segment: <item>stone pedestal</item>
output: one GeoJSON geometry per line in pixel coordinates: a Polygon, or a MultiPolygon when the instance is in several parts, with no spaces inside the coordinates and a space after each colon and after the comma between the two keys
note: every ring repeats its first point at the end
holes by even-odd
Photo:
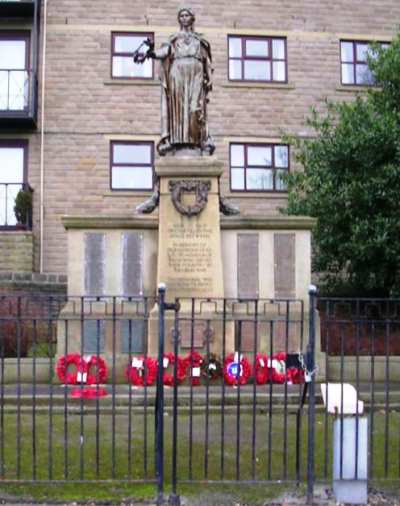
{"type": "MultiPolygon", "coordinates": [[[[179,331],[181,339],[185,339],[184,332],[188,332],[191,312],[195,309],[198,326],[204,328],[204,338],[197,336],[196,342],[206,342],[209,331],[207,322],[211,322],[213,335],[210,339],[210,348],[219,352],[222,332],[215,327],[222,327],[216,324],[218,309],[213,303],[213,308],[204,309],[204,298],[220,299],[224,298],[219,201],[219,178],[223,171],[222,163],[212,156],[197,157],[174,157],[161,159],[156,166],[156,173],[159,178],[160,188],[157,281],[166,285],[166,300],[170,302],[179,297],[181,306],[179,331]],[[196,308],[192,307],[191,298],[196,298],[196,308]]],[[[158,307],[152,311],[149,327],[149,355],[153,354],[157,351],[158,335],[158,307]]],[[[166,334],[165,349],[170,351],[172,344],[173,314],[168,314],[166,320],[166,334]]],[[[233,328],[228,330],[227,342],[232,346],[233,328]]],[[[193,329],[197,335],[201,330],[193,329]]]]}
{"type": "Polygon", "coordinates": [[[224,296],[221,249],[218,180],[223,171],[222,163],[214,157],[178,158],[163,158],[156,167],[156,172],[160,179],[159,230],[159,244],[157,278],[158,283],[165,283],[167,287],[167,300],[172,300],[176,297],[219,298],[224,296]]]}

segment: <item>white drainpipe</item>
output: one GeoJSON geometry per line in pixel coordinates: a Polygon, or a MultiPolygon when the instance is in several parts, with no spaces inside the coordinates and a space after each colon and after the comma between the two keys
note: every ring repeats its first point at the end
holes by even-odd
{"type": "Polygon", "coordinates": [[[39,249],[40,267],[40,273],[43,273],[44,268],[43,263],[44,263],[43,259],[44,257],[43,253],[44,241],[44,142],[45,120],[44,112],[45,88],[46,53],[47,33],[47,0],[44,0],[43,19],[43,35],[42,58],[41,88],[41,119],[40,154],[40,245],[39,249]]]}

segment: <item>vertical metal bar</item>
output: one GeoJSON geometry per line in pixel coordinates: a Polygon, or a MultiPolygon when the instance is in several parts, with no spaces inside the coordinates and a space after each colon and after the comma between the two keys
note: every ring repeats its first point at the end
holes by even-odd
{"type": "Polygon", "coordinates": [[[54,350],[53,347],[52,332],[53,324],[52,319],[53,297],[50,296],[48,302],[48,313],[47,336],[47,340],[49,352],[49,375],[48,379],[49,383],[49,419],[48,442],[48,479],[51,480],[53,479],[53,399],[54,375],[53,370],[54,366],[53,357],[54,350]]]}
{"type": "Polygon", "coordinates": [[[174,335],[173,333],[174,344],[174,364],[173,373],[174,377],[173,398],[173,423],[172,446],[172,494],[170,498],[170,504],[176,504],[177,500],[177,460],[178,448],[177,429],[178,407],[178,357],[178,347],[179,329],[178,312],[176,309],[178,306],[178,302],[176,299],[175,302],[174,335]]]}
{"type": "Polygon", "coordinates": [[[256,415],[257,393],[257,384],[255,376],[256,362],[256,358],[258,347],[258,301],[254,299],[254,331],[253,354],[253,369],[254,373],[253,386],[253,401],[252,424],[252,479],[255,480],[256,472],[256,415]]]}
{"type": "MultiPolygon", "coordinates": [[[[95,423],[95,447],[96,459],[95,467],[96,479],[99,479],[100,473],[100,437],[99,414],[100,410],[99,397],[99,367],[97,367],[96,372],[96,400],[95,423]]],[[[97,326],[96,333],[97,337],[96,342],[96,350],[97,364],[99,363],[100,347],[101,329],[100,320],[97,320],[97,326]]]]}
{"type": "MultiPolygon", "coordinates": [[[[4,390],[5,368],[5,332],[3,328],[3,323],[6,327],[6,320],[0,320],[0,356],[1,362],[0,385],[0,477],[4,479],[5,477],[5,466],[4,439],[5,435],[4,430],[4,390]]],[[[6,305],[7,305],[7,298],[0,297],[0,301],[6,305]]]]}
{"type": "MultiPolygon", "coordinates": [[[[269,415],[268,422],[268,445],[267,468],[267,479],[271,481],[272,473],[272,421],[273,399],[273,384],[272,379],[270,374],[269,381],[269,404],[268,411],[269,415]]],[[[273,336],[274,338],[274,322],[272,319],[270,322],[270,347],[269,345],[270,353],[270,361],[269,366],[271,371],[272,365],[272,358],[274,351],[273,336]]]]}
{"type": "MultiPolygon", "coordinates": [[[[189,414],[189,476],[189,480],[193,480],[193,386],[192,381],[190,381],[189,414]]],[[[193,353],[194,343],[194,326],[195,304],[195,300],[193,297],[191,300],[191,308],[190,331],[190,347],[191,353],[193,353]]],[[[193,361],[191,357],[190,370],[190,375],[192,374],[193,368],[193,361]]]]}
{"type": "MultiPolygon", "coordinates": [[[[148,474],[148,418],[147,414],[148,402],[148,393],[147,376],[148,372],[146,367],[145,372],[144,400],[144,411],[143,409],[144,417],[143,423],[144,431],[143,451],[144,463],[144,477],[147,478],[148,474]]],[[[148,301],[146,297],[144,300],[144,316],[145,328],[148,329],[148,301]]],[[[148,347],[147,330],[146,329],[145,336],[146,336],[144,344],[144,356],[146,360],[148,356],[148,347]]]]}
{"type": "MultiPolygon", "coordinates": [[[[329,365],[330,341],[330,330],[331,326],[330,315],[330,302],[331,301],[327,300],[324,307],[325,311],[324,316],[324,325],[323,329],[325,336],[325,363],[326,385],[328,384],[329,372],[330,374],[329,365]]],[[[328,411],[329,399],[329,390],[326,386],[326,404],[324,412],[324,476],[325,480],[328,479],[328,474],[330,467],[329,462],[329,415],[328,411]]]]}
{"type": "MultiPolygon", "coordinates": [[[[206,397],[205,402],[206,400],[205,413],[205,446],[204,467],[204,477],[207,481],[208,477],[209,447],[209,378],[207,374],[206,379],[206,397]]],[[[207,320],[206,337],[206,352],[207,358],[209,361],[210,353],[210,320],[207,320]]]]}
{"type": "MultiPolygon", "coordinates": [[[[220,466],[220,479],[223,480],[224,478],[225,462],[224,463],[225,443],[225,382],[223,377],[221,383],[221,443],[220,466]]],[[[225,361],[226,351],[226,334],[227,312],[227,302],[225,298],[223,301],[223,318],[222,325],[223,323],[222,334],[222,365],[225,361]]],[[[207,373],[208,376],[208,370],[207,373]]]]}
{"type": "Polygon", "coordinates": [[[388,464],[389,448],[389,418],[390,414],[389,409],[389,374],[390,376],[389,369],[390,364],[389,359],[389,348],[390,322],[387,315],[385,326],[385,354],[386,358],[385,379],[385,416],[384,457],[384,472],[385,478],[388,478],[389,462],[388,464]]]}
{"type": "MultiPolygon", "coordinates": [[[[359,479],[358,478],[358,466],[359,444],[359,409],[358,402],[356,402],[356,418],[355,451],[355,480],[359,479]]],[[[356,391],[358,396],[359,390],[359,359],[360,323],[358,320],[356,323],[356,391]]],[[[356,308],[357,318],[360,313],[360,302],[358,299],[356,302],[356,308]]]]}
{"type": "Polygon", "coordinates": [[[344,323],[340,323],[340,355],[341,359],[340,366],[340,383],[341,387],[340,400],[340,480],[343,480],[343,460],[344,426],[344,413],[343,415],[344,407],[344,334],[343,330],[345,325],[344,323]]]}
{"type": "Polygon", "coordinates": [[[36,479],[36,429],[36,391],[37,387],[36,372],[37,335],[37,321],[35,318],[33,321],[33,335],[32,348],[33,356],[32,373],[33,377],[32,390],[32,480],[35,481],[36,479]]]}
{"type": "Polygon", "coordinates": [[[309,357],[308,370],[312,373],[309,385],[309,401],[308,424],[308,452],[307,475],[307,501],[310,506],[313,502],[314,490],[314,454],[315,432],[315,376],[314,372],[315,364],[315,323],[316,300],[317,290],[315,286],[311,285],[309,289],[309,346],[308,344],[309,357]]]}
{"type": "Polygon", "coordinates": [[[372,321],[371,328],[371,377],[370,390],[371,394],[370,417],[370,441],[369,448],[370,450],[369,475],[371,479],[374,477],[374,432],[375,421],[374,417],[375,405],[375,323],[376,322],[372,321]]]}
{"type": "Polygon", "coordinates": [[[240,395],[241,393],[239,377],[240,379],[241,359],[241,349],[242,327],[242,322],[243,321],[239,320],[238,344],[237,357],[238,362],[237,365],[237,384],[236,415],[236,481],[240,481],[240,430],[241,426],[240,413],[240,406],[241,400],[240,395]]]}
{"type": "MultiPolygon", "coordinates": [[[[128,446],[127,450],[128,454],[128,475],[130,479],[132,475],[132,390],[133,386],[129,383],[128,404],[128,446]]],[[[127,320],[128,324],[128,355],[129,359],[128,364],[128,372],[132,366],[132,319],[127,320]]]]}
{"type": "Polygon", "coordinates": [[[17,340],[17,428],[17,445],[16,449],[17,453],[17,462],[16,471],[17,479],[21,479],[21,296],[17,296],[17,318],[16,322],[17,340]]]}
{"type": "MultiPolygon", "coordinates": [[[[65,383],[64,388],[64,479],[68,480],[69,475],[68,468],[68,410],[67,386],[65,383]]],[[[64,350],[65,358],[68,354],[68,339],[69,331],[68,320],[64,320],[64,327],[65,337],[64,350]]],[[[75,312],[75,305],[74,310],[75,312]]]]}
{"type": "MultiPolygon", "coordinates": [[[[288,453],[288,446],[287,442],[288,434],[288,387],[287,380],[285,380],[284,385],[284,412],[283,435],[283,477],[286,481],[287,477],[288,453]]],[[[286,304],[285,327],[285,353],[287,357],[289,345],[289,336],[290,314],[290,303],[287,299],[286,304]]]]}
{"type": "Polygon", "coordinates": [[[157,389],[156,400],[156,471],[158,495],[157,502],[158,504],[162,504],[164,500],[164,467],[163,434],[164,430],[163,425],[164,399],[163,368],[164,343],[165,333],[165,298],[166,288],[165,284],[159,284],[158,291],[159,317],[159,332],[158,355],[157,389]]]}
{"type": "MultiPolygon", "coordinates": [[[[80,396],[80,437],[79,444],[80,442],[79,463],[79,474],[80,480],[84,480],[84,415],[84,410],[83,395],[80,396]]],[[[83,361],[84,351],[84,341],[86,336],[84,331],[85,311],[85,297],[81,295],[80,299],[81,303],[80,317],[81,339],[80,352],[81,358],[83,361]]],[[[82,395],[83,386],[83,378],[81,378],[80,386],[82,395]]]]}
{"type": "Polygon", "coordinates": [[[115,479],[116,475],[116,298],[117,297],[113,296],[112,301],[112,436],[112,473],[112,478],[115,479]]]}

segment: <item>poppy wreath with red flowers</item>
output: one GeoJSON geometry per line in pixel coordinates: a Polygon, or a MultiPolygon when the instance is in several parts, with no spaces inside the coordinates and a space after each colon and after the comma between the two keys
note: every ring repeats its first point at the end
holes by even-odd
{"type": "Polygon", "coordinates": [[[154,384],[156,380],[157,376],[158,364],[156,359],[149,357],[136,357],[132,359],[132,363],[127,366],[125,373],[128,380],[132,385],[139,386],[150,386],[154,384]]]}
{"type": "MultiPolygon", "coordinates": [[[[174,386],[174,378],[173,367],[175,363],[175,357],[174,353],[165,353],[163,357],[163,367],[164,371],[163,374],[163,381],[164,385],[169,386],[174,386]],[[172,374],[165,371],[172,365],[172,374]]],[[[186,376],[187,365],[186,360],[179,356],[177,356],[177,384],[181,383],[185,380],[186,376]]]]}
{"type": "Polygon", "coordinates": [[[304,383],[305,379],[304,371],[302,369],[294,367],[291,367],[287,369],[287,382],[293,384],[299,384],[304,383]]]}
{"type": "Polygon", "coordinates": [[[249,360],[242,355],[238,361],[234,354],[230,354],[225,358],[224,365],[224,378],[226,383],[230,385],[243,385],[247,384],[252,372],[251,366],[249,360]],[[232,364],[236,364],[236,368],[232,368],[232,364]],[[237,365],[239,365],[239,372],[237,372],[237,365]]]}
{"type": "Polygon", "coordinates": [[[204,359],[202,355],[195,351],[191,351],[185,358],[186,364],[189,371],[189,375],[190,381],[193,386],[199,386],[201,382],[201,367],[204,362],[204,359]]]}
{"type": "Polygon", "coordinates": [[[267,383],[270,377],[270,370],[268,366],[268,359],[267,355],[260,354],[256,354],[255,367],[254,374],[257,385],[262,385],[267,383]]]}
{"type": "Polygon", "coordinates": [[[204,360],[201,366],[202,375],[212,381],[216,380],[222,377],[223,373],[223,369],[221,361],[216,355],[212,353],[208,357],[204,357],[204,360]]]}
{"type": "Polygon", "coordinates": [[[87,365],[85,361],[80,354],[72,353],[65,356],[60,357],[57,363],[56,370],[57,375],[60,381],[64,384],[77,384],[78,380],[78,376],[79,372],[82,375],[87,372],[87,365]]]}
{"type": "Polygon", "coordinates": [[[273,355],[269,361],[270,375],[270,379],[272,383],[282,384],[286,382],[286,352],[280,352],[273,355]]]}
{"type": "Polygon", "coordinates": [[[86,362],[86,366],[87,378],[86,383],[90,385],[99,384],[104,384],[107,380],[108,374],[108,370],[107,365],[104,359],[96,355],[92,355],[86,362]]]}

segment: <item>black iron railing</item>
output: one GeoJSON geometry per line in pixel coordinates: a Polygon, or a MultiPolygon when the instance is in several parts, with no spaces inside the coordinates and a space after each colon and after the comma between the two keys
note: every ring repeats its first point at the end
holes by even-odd
{"type": "Polygon", "coordinates": [[[5,117],[17,120],[29,119],[36,122],[37,108],[37,77],[35,72],[31,70],[0,69],[0,119],[5,117]]]}
{"type": "MultiPolygon", "coordinates": [[[[0,296],[0,477],[3,482],[21,481],[100,482],[109,480],[154,483],[158,488],[159,503],[163,499],[166,484],[171,486],[171,504],[178,504],[180,485],[194,483],[307,483],[308,501],[312,501],[314,483],[332,479],[333,443],[332,425],[335,419],[341,421],[343,448],[345,420],[342,399],[337,414],[329,414],[323,405],[318,382],[327,379],[337,382],[343,391],[347,381],[355,386],[369,420],[369,472],[372,479],[400,479],[399,429],[400,364],[391,349],[397,335],[397,301],[381,301],[379,307],[392,309],[376,313],[375,302],[357,301],[369,311],[356,311],[356,318],[344,317],[343,308],[332,311],[332,305],[345,302],[318,298],[312,291],[308,301],[279,299],[251,300],[215,299],[183,299],[166,302],[168,293],[161,289],[157,298],[101,296],[74,297],[51,296],[0,296]],[[368,356],[356,352],[366,329],[370,345],[368,356]],[[344,341],[353,339],[356,343],[354,355],[344,354],[344,341]],[[317,326],[313,308],[318,303],[321,325],[317,326]],[[341,353],[333,355],[328,351],[337,339],[336,347],[341,353]],[[320,354],[320,330],[327,354],[320,354]],[[385,343],[378,355],[380,340],[385,343]],[[382,324],[385,332],[377,331],[382,324]]],[[[356,411],[355,418],[361,422],[361,412],[356,411]]],[[[356,436],[355,452],[360,452],[356,436]]],[[[353,478],[359,475],[357,464],[353,478]]]]}

